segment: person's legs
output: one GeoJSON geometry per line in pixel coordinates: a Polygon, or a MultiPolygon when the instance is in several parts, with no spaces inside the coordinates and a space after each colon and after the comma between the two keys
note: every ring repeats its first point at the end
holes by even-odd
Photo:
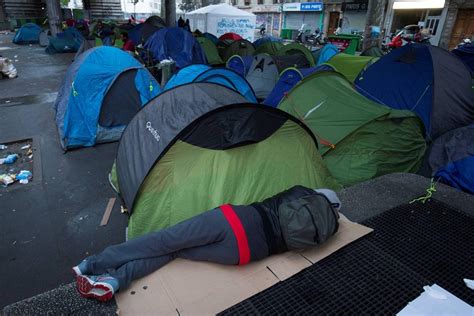
{"type": "MultiPolygon", "coordinates": [[[[80,270],[82,274],[99,275],[118,268],[128,263],[142,259],[156,258],[175,253],[183,249],[201,246],[218,242],[224,239],[226,232],[230,230],[230,226],[220,210],[216,209],[204,213],[166,229],[158,232],[148,234],[131,240],[121,244],[108,247],[101,253],[97,255],[91,256],[85,259],[84,271],[80,270]]],[[[125,271],[137,269],[141,266],[138,265],[132,269],[128,267],[125,271]]],[[[148,267],[147,263],[144,267],[148,267]]]]}

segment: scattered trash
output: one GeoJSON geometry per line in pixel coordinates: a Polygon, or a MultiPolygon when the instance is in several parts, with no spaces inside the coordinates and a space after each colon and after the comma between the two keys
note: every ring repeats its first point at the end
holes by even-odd
{"type": "Polygon", "coordinates": [[[22,170],[16,175],[16,179],[22,184],[28,184],[29,180],[31,180],[32,176],[32,173],[28,170],[22,170]]]}
{"type": "Polygon", "coordinates": [[[15,245],[17,243],[16,239],[12,244],[13,245],[15,245]]]}
{"type": "Polygon", "coordinates": [[[133,295],[137,292],[134,291],[131,291],[130,294],[133,295]]]}
{"type": "Polygon", "coordinates": [[[100,223],[100,226],[104,226],[107,225],[108,222],[111,214],[111,212],[115,204],[116,198],[110,198],[107,205],[103,215],[103,217],[100,223]]]}
{"type": "Polygon", "coordinates": [[[4,150],[8,148],[8,146],[1,144],[0,145],[0,150],[4,150]]]}
{"type": "Polygon", "coordinates": [[[16,78],[17,76],[17,71],[11,60],[7,58],[0,57],[0,75],[4,75],[11,79],[16,78]]]}
{"type": "Polygon", "coordinates": [[[16,154],[11,154],[6,157],[7,158],[0,159],[0,165],[3,164],[12,164],[18,159],[18,155],[16,154]]]}
{"type": "Polygon", "coordinates": [[[31,148],[31,144],[27,144],[27,145],[21,147],[22,151],[23,150],[31,148]]]}
{"type": "Polygon", "coordinates": [[[149,287],[145,285],[146,286],[143,286],[144,291],[145,290],[149,287]]]}
{"type": "Polygon", "coordinates": [[[2,183],[6,186],[7,186],[15,182],[15,178],[11,175],[5,174],[1,174],[0,177],[0,183],[2,183]]]}
{"type": "Polygon", "coordinates": [[[5,103],[10,103],[12,101],[10,100],[6,100],[5,103]]]}
{"type": "Polygon", "coordinates": [[[471,289],[472,290],[474,290],[474,280],[468,279],[463,279],[463,280],[467,287],[471,289]]]}

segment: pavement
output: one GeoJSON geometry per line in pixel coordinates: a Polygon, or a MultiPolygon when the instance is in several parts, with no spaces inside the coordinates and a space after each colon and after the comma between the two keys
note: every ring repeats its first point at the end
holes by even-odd
{"type": "Polygon", "coordinates": [[[74,54],[47,55],[39,45],[18,46],[11,43],[12,35],[0,35],[0,55],[11,58],[17,68],[19,77],[15,79],[0,79],[0,144],[17,139],[33,138],[34,160],[33,181],[26,185],[15,184],[7,188],[0,186],[0,281],[2,288],[0,299],[0,309],[18,301],[72,282],[71,268],[86,256],[99,251],[108,245],[123,242],[125,238],[126,215],[120,214],[120,205],[117,200],[108,224],[102,228],[99,224],[109,199],[116,196],[108,183],[107,176],[116,155],[117,142],[64,153],[60,146],[54,118],[53,101],[74,54]]]}
{"type": "MultiPolygon", "coordinates": [[[[107,226],[99,226],[107,201],[115,195],[108,184],[107,175],[116,154],[117,142],[63,153],[59,145],[52,106],[56,92],[73,55],[46,55],[43,48],[36,46],[17,47],[9,43],[11,36],[0,35],[0,54],[19,61],[14,63],[18,67],[19,78],[12,80],[0,80],[0,141],[33,137],[35,161],[34,179],[30,184],[9,189],[0,188],[0,279],[2,286],[0,304],[4,315],[59,314],[86,315],[116,315],[117,307],[113,300],[105,304],[82,298],[78,295],[72,282],[71,267],[87,255],[98,252],[108,245],[124,241],[125,235],[126,217],[119,212],[119,203],[117,202],[107,226]]],[[[350,220],[360,222],[426,194],[431,179],[413,174],[390,174],[341,190],[342,211],[350,220]]],[[[433,197],[451,206],[474,216],[474,197],[442,184],[437,184],[433,197]]]]}

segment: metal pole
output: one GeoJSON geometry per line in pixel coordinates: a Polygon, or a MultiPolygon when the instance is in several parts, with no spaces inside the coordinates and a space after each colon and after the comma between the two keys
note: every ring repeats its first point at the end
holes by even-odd
{"type": "Polygon", "coordinates": [[[165,0],[165,10],[166,14],[165,15],[166,23],[168,27],[174,27],[176,23],[176,1],[174,0],[165,0]]]}
{"type": "Polygon", "coordinates": [[[52,36],[55,36],[62,31],[62,23],[61,25],[62,19],[62,14],[60,5],[59,0],[46,0],[46,6],[48,19],[51,33],[52,36]]]}
{"type": "Polygon", "coordinates": [[[385,8],[387,0],[369,0],[368,5],[367,12],[366,25],[364,34],[363,49],[366,49],[371,46],[375,45],[379,46],[381,42],[382,31],[383,27],[383,22],[385,14],[385,8]],[[373,26],[380,27],[380,33],[378,38],[372,38],[371,36],[373,26]]]}

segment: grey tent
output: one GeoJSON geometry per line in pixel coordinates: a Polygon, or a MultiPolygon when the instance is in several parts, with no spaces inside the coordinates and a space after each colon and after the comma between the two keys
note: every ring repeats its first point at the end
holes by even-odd
{"type": "Polygon", "coordinates": [[[95,37],[94,39],[90,39],[84,38],[81,45],[75,55],[74,59],[75,59],[84,52],[90,49],[95,47],[95,37]]]}
{"type": "Polygon", "coordinates": [[[310,66],[305,56],[297,54],[285,56],[271,56],[267,54],[259,54],[254,57],[252,63],[248,72],[246,78],[252,87],[258,99],[265,99],[273,89],[279,78],[279,74],[286,69],[290,67],[301,68],[308,68],[310,66]]]}

